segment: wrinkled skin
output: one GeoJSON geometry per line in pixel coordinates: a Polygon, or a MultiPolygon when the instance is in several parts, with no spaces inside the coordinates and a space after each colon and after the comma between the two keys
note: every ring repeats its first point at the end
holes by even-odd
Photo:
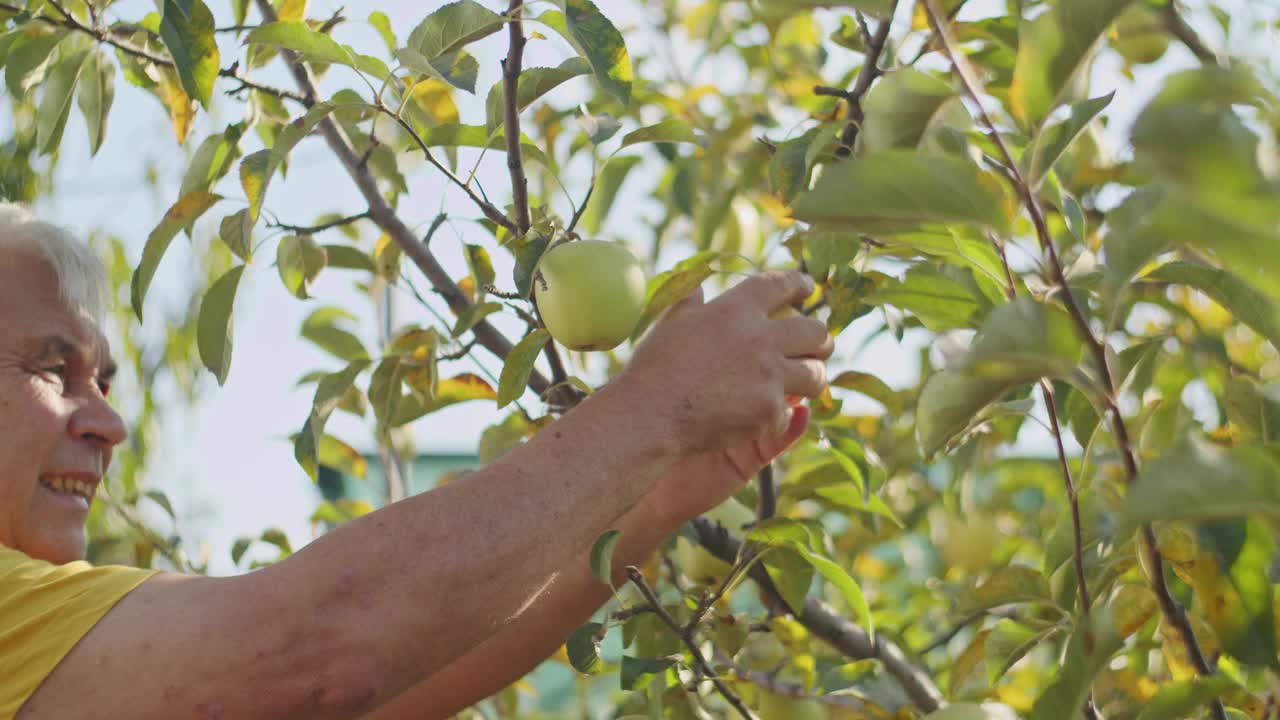
{"type": "Polygon", "coordinates": [[[86,527],[87,503],[44,486],[39,479],[58,475],[73,476],[97,488],[111,460],[112,449],[127,437],[124,422],[106,401],[113,366],[104,337],[90,317],[71,308],[61,299],[55,274],[43,261],[25,253],[0,252],[0,543],[40,559],[59,564],[83,558],[87,547],[86,527]]]}

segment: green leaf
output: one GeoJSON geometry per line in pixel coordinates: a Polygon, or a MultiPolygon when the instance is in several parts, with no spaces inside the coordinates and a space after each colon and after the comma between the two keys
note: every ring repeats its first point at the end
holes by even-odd
{"type": "Polygon", "coordinates": [[[395,52],[395,57],[403,66],[423,75],[441,80],[469,93],[474,93],[479,71],[478,61],[463,49],[434,58],[427,58],[412,48],[403,48],[395,52]]]}
{"type": "Polygon", "coordinates": [[[1186,285],[1200,290],[1231,313],[1234,317],[1271,342],[1275,347],[1280,348],[1280,307],[1266,295],[1251,286],[1228,270],[1184,262],[1172,262],[1161,266],[1142,279],[1186,285]]]}
{"type": "Polygon", "coordinates": [[[956,613],[960,615],[967,615],[1004,605],[1028,603],[1050,603],[1052,598],[1048,580],[1043,573],[1031,567],[1020,565],[1009,565],[995,571],[980,584],[964,593],[957,604],[956,613]]]}
{"type": "Polygon", "coordinates": [[[251,30],[244,41],[248,44],[261,44],[297,53],[304,61],[337,64],[354,67],[356,60],[352,52],[327,35],[311,29],[304,21],[281,21],[260,25],[251,30]]]}
{"type": "Polygon", "coordinates": [[[353,316],[346,311],[335,307],[323,307],[312,312],[304,322],[301,329],[301,336],[335,356],[348,362],[367,361],[370,357],[359,338],[347,330],[338,327],[337,322],[344,320],[354,320],[353,316]]]}
{"type": "Polygon", "coordinates": [[[213,15],[202,0],[188,0],[185,14],[174,0],[165,0],[159,34],[172,58],[183,88],[187,95],[208,109],[213,89],[220,67],[220,56],[214,33],[215,25],[213,15]]]}
{"type": "Polygon", "coordinates": [[[951,156],[929,155],[907,151],[887,151],[848,160],[826,167],[812,189],[796,196],[792,209],[795,219],[826,226],[839,226],[875,232],[899,232],[932,223],[967,223],[992,229],[1003,236],[1007,234],[1011,219],[1004,188],[994,177],[981,172],[971,161],[951,156]]]}
{"type": "Polygon", "coordinates": [[[385,430],[395,419],[402,393],[402,386],[406,370],[404,358],[397,356],[390,356],[383,359],[376,367],[371,377],[367,394],[380,430],[385,430]]]}
{"type": "Polygon", "coordinates": [[[599,234],[623,184],[629,176],[632,170],[641,164],[641,158],[633,156],[612,157],[604,166],[595,180],[594,187],[581,218],[581,225],[589,235],[599,234]]]}
{"type": "Polygon", "coordinates": [[[1158,520],[1204,520],[1251,516],[1280,517],[1280,462],[1274,453],[1257,447],[1220,448],[1194,436],[1143,469],[1136,483],[1128,492],[1122,514],[1122,528],[1117,533],[1131,532],[1140,525],[1158,520]]]}
{"type": "Polygon", "coordinates": [[[683,262],[684,266],[670,272],[661,274],[650,280],[648,284],[646,304],[635,333],[638,335],[670,307],[684,298],[701,286],[703,282],[713,274],[710,264],[719,254],[712,252],[703,252],[683,262]]]}
{"type": "Polygon", "coordinates": [[[377,31],[387,47],[389,51],[393,52],[399,47],[389,18],[383,11],[372,11],[367,20],[372,27],[377,31]]]}
{"type": "Polygon", "coordinates": [[[985,650],[988,682],[993,686],[1006,674],[1011,667],[1030,652],[1034,647],[1059,631],[1059,627],[1055,626],[1036,628],[1011,619],[1002,619],[991,630],[985,641],[985,650]]]}
{"type": "Polygon", "coordinates": [[[1246,441],[1269,443],[1280,442],[1280,385],[1272,384],[1264,386],[1246,376],[1234,376],[1227,381],[1223,399],[1228,419],[1246,441]]]}
{"type": "Polygon", "coordinates": [[[864,120],[858,139],[864,151],[872,153],[898,148],[913,149],[920,145],[939,124],[946,124],[952,115],[968,118],[957,93],[949,83],[939,77],[907,67],[887,74],[867,94],[863,102],[864,120]]]}
{"type": "Polygon", "coordinates": [[[594,674],[600,670],[599,645],[600,641],[598,636],[603,626],[599,623],[592,622],[581,626],[572,632],[566,643],[566,650],[570,663],[574,669],[583,674],[594,674]]]}
{"type": "Polygon", "coordinates": [[[1090,616],[1082,618],[1072,634],[1062,658],[1058,674],[1054,681],[1037,700],[1032,709],[1030,716],[1031,720],[1071,720],[1078,717],[1084,704],[1093,680],[1107,665],[1116,651],[1122,646],[1123,640],[1114,628],[1109,607],[1095,608],[1090,616]]]}
{"type": "Polygon", "coordinates": [[[233,332],[232,311],[237,290],[245,265],[237,265],[224,274],[210,287],[201,303],[198,320],[197,344],[202,362],[216,377],[220,386],[225,383],[231,365],[233,332]]]}
{"type": "Polygon", "coordinates": [[[256,222],[261,210],[262,203],[274,169],[271,159],[271,150],[260,150],[247,156],[241,161],[239,173],[242,187],[249,202],[248,215],[251,220],[256,222]]]}
{"type": "Polygon", "coordinates": [[[1023,164],[1027,172],[1027,180],[1034,187],[1038,188],[1044,179],[1075,140],[1111,102],[1115,95],[1113,91],[1108,95],[1083,101],[1072,105],[1069,118],[1038,133],[1023,159],[1023,164]]]}
{"type": "Polygon", "coordinates": [[[250,258],[252,247],[252,229],[253,223],[248,209],[244,208],[223,218],[220,224],[219,236],[221,240],[234,254],[247,262],[250,258]]]}
{"type": "Polygon", "coordinates": [[[167,495],[163,492],[155,490],[142,492],[143,496],[148,498],[164,510],[171,520],[176,521],[177,519],[171,502],[167,495]]]}
{"type": "Polygon", "coordinates": [[[1083,348],[1070,318],[1061,309],[1044,305],[1027,298],[1021,298],[992,310],[960,367],[941,371],[930,377],[920,394],[916,414],[916,433],[922,452],[930,457],[968,427],[983,408],[999,399],[1016,386],[1030,383],[1043,377],[1069,377],[1075,371],[1083,348]]]}
{"type": "Polygon", "coordinates": [[[351,245],[333,244],[327,244],[322,247],[326,252],[329,268],[364,271],[372,273],[376,271],[375,264],[368,254],[351,245]]]}
{"type": "Polygon", "coordinates": [[[501,30],[505,23],[504,18],[472,0],[459,0],[440,7],[425,18],[412,32],[406,45],[429,60],[460,49],[466,45],[501,30]]]}
{"type": "Polygon", "coordinates": [[[620,149],[643,143],[678,143],[701,144],[702,141],[688,122],[679,118],[670,118],[656,124],[640,128],[625,135],[622,140],[620,149]]]}
{"type": "Polygon", "coordinates": [[[839,590],[847,603],[861,621],[874,642],[874,620],[869,606],[858,584],[841,566],[797,543],[790,546],[798,552],[829,582],[839,590]]]}
{"type": "Polygon", "coordinates": [[[938,332],[952,329],[976,327],[989,309],[990,302],[979,293],[975,293],[971,284],[967,286],[956,279],[955,274],[946,272],[928,264],[917,264],[909,270],[903,280],[886,282],[864,299],[870,305],[891,305],[907,311],[916,316],[928,329],[938,332]]]}
{"type": "Polygon", "coordinates": [[[1233,519],[1203,523],[1198,528],[1199,544],[1215,562],[1206,562],[1210,567],[1199,567],[1192,581],[1206,608],[1204,614],[1229,655],[1248,665],[1278,667],[1280,663],[1277,648],[1276,620],[1272,599],[1271,573],[1276,553],[1276,540],[1270,527],[1257,519],[1233,519]]]}
{"type": "Polygon", "coordinates": [[[78,97],[78,104],[84,117],[89,140],[91,155],[96,155],[105,138],[109,113],[114,99],[114,90],[115,68],[108,56],[103,51],[91,51],[81,72],[78,97]]]}
{"type": "Polygon", "coordinates": [[[277,249],[277,267],[282,281],[290,293],[301,299],[307,299],[309,288],[326,265],[327,257],[324,249],[318,245],[311,235],[290,235],[281,239],[277,249]]]}
{"type": "Polygon", "coordinates": [[[139,264],[133,275],[131,285],[131,302],[133,310],[141,323],[143,319],[143,302],[157,268],[174,236],[223,198],[204,189],[183,197],[168,210],[160,223],[149,235],[139,264]]]}
{"type": "Polygon", "coordinates": [[[550,333],[543,329],[538,329],[523,338],[512,350],[506,359],[500,375],[497,402],[499,408],[504,407],[517,399],[523,394],[538,355],[551,338],[550,333]]]}
{"type": "Polygon", "coordinates": [[[816,570],[806,557],[786,544],[775,544],[773,548],[763,554],[761,562],[779,594],[789,607],[798,611],[803,608],[808,593],[811,587],[816,570]]]}
{"type": "Polygon", "coordinates": [[[590,557],[590,565],[594,576],[604,584],[612,585],[612,556],[622,533],[617,530],[609,530],[599,536],[591,548],[590,557]]]}
{"type": "Polygon", "coordinates": [[[451,332],[452,337],[456,338],[468,331],[489,315],[502,310],[503,306],[497,302],[485,302],[470,305],[458,318],[456,323],[451,332]]]}
{"type": "MultiPolygon", "coordinates": [[[[525,69],[519,76],[516,107],[518,111],[523,111],[547,93],[572,78],[592,73],[590,64],[584,59],[575,57],[567,60],[556,68],[536,67],[525,69]]],[[[489,91],[486,101],[486,128],[489,134],[501,127],[505,121],[505,96],[503,83],[499,81],[489,91]]]]}
{"type": "Polygon", "coordinates": [[[674,660],[669,658],[642,658],[623,655],[621,660],[620,675],[620,684],[622,689],[628,691],[640,689],[644,686],[641,681],[648,677],[665,671],[676,664],[674,660]]]}
{"type": "Polygon", "coordinates": [[[575,40],[583,55],[590,63],[597,80],[603,88],[625,106],[629,104],[633,74],[630,58],[622,35],[591,0],[564,0],[565,16],[567,31],[575,40]]]}
{"type": "Polygon", "coordinates": [[[851,390],[866,396],[878,402],[895,415],[901,414],[903,401],[901,396],[878,377],[872,374],[856,371],[844,371],[829,382],[830,386],[851,390]]]}
{"type": "MultiPolygon", "coordinates": [[[[422,134],[424,143],[429,147],[437,146],[486,148],[506,152],[505,132],[500,129],[494,137],[490,137],[483,126],[455,124],[451,123],[428,128],[422,134]]],[[[548,161],[544,153],[523,133],[521,139],[522,156],[547,166],[548,161]]]]}
{"type": "Polygon", "coordinates": [[[23,98],[28,90],[43,79],[46,71],[55,54],[55,49],[68,33],[62,30],[47,33],[28,30],[13,39],[5,59],[6,84],[14,97],[23,98]]]}
{"type": "Polygon", "coordinates": [[[1160,688],[1154,696],[1145,701],[1136,720],[1161,720],[1178,717],[1194,717],[1198,708],[1239,687],[1233,679],[1223,674],[1215,674],[1208,677],[1180,681],[1160,688]]]}
{"type": "Polygon", "coordinates": [[[324,376],[319,383],[313,398],[312,408],[301,432],[296,436],[294,449],[295,459],[313,481],[316,480],[318,469],[318,452],[324,432],[324,427],[329,417],[338,406],[344,396],[352,389],[355,379],[371,363],[366,358],[351,363],[341,371],[324,376]]]}
{"type": "Polygon", "coordinates": [[[239,143],[242,133],[242,125],[231,125],[222,133],[212,134],[203,141],[192,157],[182,181],[180,195],[185,195],[198,189],[210,189],[215,183],[229,172],[239,154],[239,143]]]}
{"type": "Polygon", "coordinates": [[[1036,129],[1057,106],[1079,100],[1077,87],[1085,82],[1092,58],[1105,32],[1131,0],[1071,0],[1054,3],[1049,10],[1029,21],[1024,21],[1020,29],[1017,58],[1010,93],[1010,105],[1014,115],[1026,129],[1036,129]]]}
{"type": "Polygon", "coordinates": [[[495,282],[496,276],[491,257],[488,252],[483,246],[475,244],[465,244],[465,250],[466,258],[473,278],[476,284],[477,293],[483,294],[483,288],[490,286],[495,282]]]}
{"type": "Polygon", "coordinates": [[[532,232],[514,240],[511,244],[515,262],[513,270],[513,281],[520,296],[528,299],[532,292],[533,275],[541,258],[549,244],[549,237],[538,232],[532,232]]]}
{"type": "Polygon", "coordinates": [[[89,53],[81,52],[64,58],[54,66],[43,86],[43,94],[37,115],[37,134],[39,145],[45,154],[51,153],[58,149],[72,105],[72,101],[81,72],[89,53]]]}

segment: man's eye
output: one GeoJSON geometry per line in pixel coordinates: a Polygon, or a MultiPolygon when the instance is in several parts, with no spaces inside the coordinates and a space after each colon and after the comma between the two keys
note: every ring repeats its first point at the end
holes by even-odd
{"type": "Polygon", "coordinates": [[[60,365],[57,365],[44,368],[43,373],[54,376],[64,381],[68,378],[69,371],[68,367],[64,364],[60,365]]]}

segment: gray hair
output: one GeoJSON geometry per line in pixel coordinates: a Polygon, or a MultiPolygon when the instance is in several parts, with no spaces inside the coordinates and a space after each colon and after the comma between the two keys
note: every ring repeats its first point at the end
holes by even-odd
{"type": "Polygon", "coordinates": [[[39,220],[26,208],[14,203],[0,202],[0,259],[6,253],[25,252],[47,262],[55,274],[63,300],[72,308],[87,313],[100,322],[108,295],[107,271],[103,263],[87,244],[65,229],[39,220]]]}

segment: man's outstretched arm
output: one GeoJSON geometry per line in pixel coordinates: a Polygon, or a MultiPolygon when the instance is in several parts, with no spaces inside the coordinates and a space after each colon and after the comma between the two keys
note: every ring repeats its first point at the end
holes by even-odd
{"type": "Polygon", "coordinates": [[[786,422],[785,394],[816,395],[821,389],[830,342],[821,324],[805,318],[768,320],[769,311],[807,296],[812,286],[792,272],[750,278],[711,304],[686,299],[652,330],[622,377],[519,448],[467,478],[369,514],[321,538],[278,565],[243,577],[220,579],[163,576],[151,579],[121,602],[75,648],[29,701],[20,719],[116,717],[214,720],[236,718],[359,718],[476,647],[522,613],[566,565],[643,496],[678,458],[691,451],[721,449],[786,422]]]}
{"type": "MultiPolygon", "coordinates": [[[[610,599],[612,590],[592,575],[588,550],[579,554],[554,580],[529,609],[482,645],[416,685],[368,717],[367,720],[444,720],[492,695],[530,672],[562,646],[571,632],[586,621],[610,599]]],[[[665,474],[653,491],[619,521],[620,538],[613,555],[613,585],[620,588],[627,583],[625,566],[643,564],[663,542],[677,531],[682,519],[701,513],[721,498],[734,491],[804,434],[808,419],[808,408],[797,408],[785,433],[766,437],[723,452],[702,453],[686,457],[665,474]]]]}

